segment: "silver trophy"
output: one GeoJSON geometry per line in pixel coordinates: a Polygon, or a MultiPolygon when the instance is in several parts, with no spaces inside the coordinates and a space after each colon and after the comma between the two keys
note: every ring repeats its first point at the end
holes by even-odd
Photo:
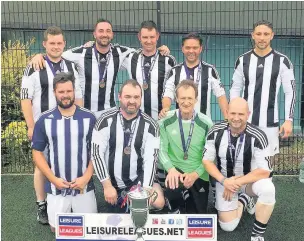
{"type": "Polygon", "coordinates": [[[128,197],[130,204],[130,211],[133,223],[136,228],[136,232],[137,236],[136,241],[144,241],[143,234],[143,228],[146,224],[149,212],[150,204],[154,202],[156,199],[158,195],[154,190],[153,194],[150,189],[146,189],[142,188],[139,190],[137,189],[128,193],[128,197]]]}

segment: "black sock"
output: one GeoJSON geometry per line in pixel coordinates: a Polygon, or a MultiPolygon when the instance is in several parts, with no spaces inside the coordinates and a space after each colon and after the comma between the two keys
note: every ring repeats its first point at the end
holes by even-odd
{"type": "Polygon", "coordinates": [[[242,192],[239,196],[238,201],[242,203],[244,207],[244,208],[248,205],[249,201],[249,197],[250,198],[247,194],[243,193],[242,192]]]}
{"type": "Polygon", "coordinates": [[[255,219],[252,231],[252,236],[256,237],[257,236],[263,236],[263,234],[264,234],[266,230],[267,224],[264,224],[260,222],[255,219]]]}

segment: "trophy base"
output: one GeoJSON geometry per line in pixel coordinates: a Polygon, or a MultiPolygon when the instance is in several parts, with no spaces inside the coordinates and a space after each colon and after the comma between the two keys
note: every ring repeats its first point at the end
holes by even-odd
{"type": "Polygon", "coordinates": [[[143,237],[139,237],[134,240],[136,241],[145,241],[143,237]]]}

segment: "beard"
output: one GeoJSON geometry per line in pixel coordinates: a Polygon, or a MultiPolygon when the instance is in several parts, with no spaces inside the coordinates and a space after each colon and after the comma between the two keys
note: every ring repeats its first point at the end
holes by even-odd
{"type": "Polygon", "coordinates": [[[128,104],[124,105],[123,103],[120,103],[120,108],[126,112],[126,113],[132,115],[130,114],[134,114],[137,113],[140,107],[140,106],[135,105],[137,104],[128,104]],[[133,109],[129,109],[129,106],[133,106],[135,108],[133,109]]]}
{"type": "Polygon", "coordinates": [[[104,47],[110,46],[108,45],[111,43],[112,39],[108,38],[99,39],[96,38],[96,43],[99,45],[97,46],[104,47]],[[105,39],[107,40],[105,43],[105,39]]]}
{"type": "Polygon", "coordinates": [[[59,107],[61,107],[63,109],[67,109],[73,106],[75,101],[75,98],[65,98],[61,100],[60,100],[56,98],[56,101],[59,107]],[[62,102],[66,100],[70,100],[71,101],[67,104],[65,104],[62,102]]]}

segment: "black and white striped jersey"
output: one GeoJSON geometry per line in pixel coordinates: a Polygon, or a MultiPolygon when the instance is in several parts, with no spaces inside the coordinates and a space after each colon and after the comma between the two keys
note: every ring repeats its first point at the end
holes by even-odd
{"type": "Polygon", "coordinates": [[[110,179],[113,186],[118,189],[129,188],[140,181],[145,187],[154,185],[153,184],[158,157],[159,141],[159,128],[157,122],[143,112],[140,111],[139,119],[135,118],[128,121],[121,117],[119,108],[115,107],[103,112],[97,121],[92,136],[92,141],[91,158],[93,162],[95,171],[100,181],[102,182],[107,179],[110,179]],[[128,138],[123,130],[122,119],[125,127],[135,128],[133,137],[131,143],[131,154],[125,154],[124,151],[128,138]]]}
{"type": "MultiPolygon", "coordinates": [[[[95,55],[94,46],[89,47],[85,47],[81,46],[64,52],[63,55],[65,58],[70,60],[76,63],[79,73],[81,80],[81,85],[83,90],[84,96],[84,107],[90,110],[95,113],[116,106],[116,99],[114,87],[119,69],[124,69],[123,63],[128,54],[136,50],[123,46],[118,45],[114,44],[116,45],[111,45],[111,53],[106,71],[105,82],[105,86],[100,87],[100,83],[101,79],[99,71],[98,56],[95,55]]],[[[101,61],[101,65],[105,65],[106,63],[101,61]]]]}
{"type": "MultiPolygon", "coordinates": [[[[199,65],[194,69],[193,74],[193,81],[197,83],[198,81],[198,100],[195,106],[195,110],[204,114],[211,118],[211,89],[213,93],[217,98],[225,95],[225,91],[224,87],[221,82],[217,71],[215,67],[201,60],[201,74],[202,75],[198,76],[199,69],[199,65]]],[[[175,89],[178,84],[183,80],[187,79],[187,74],[183,63],[180,63],[172,68],[167,77],[164,88],[163,97],[168,97],[174,100],[175,94],[175,89]]]]}
{"type": "MultiPolygon", "coordinates": [[[[36,122],[42,112],[46,111],[55,107],[57,104],[55,96],[53,92],[53,83],[54,75],[48,63],[46,63],[46,68],[39,71],[35,71],[34,69],[29,66],[25,69],[22,81],[20,95],[20,100],[27,99],[32,99],[32,108],[34,120],[36,122]]],[[[60,62],[56,63],[52,63],[55,71],[66,72],[70,72],[74,73],[75,79],[75,99],[82,99],[83,95],[80,84],[80,79],[78,73],[75,68],[75,64],[72,62],[63,58],[60,62]]]]}
{"type": "Polygon", "coordinates": [[[279,110],[278,93],[282,84],[285,95],[285,120],[293,120],[295,105],[295,79],[293,70],[293,66],[288,57],[274,50],[273,49],[270,53],[263,57],[259,56],[252,50],[238,57],[235,65],[235,69],[232,80],[232,85],[230,91],[230,99],[240,96],[240,92],[242,91],[243,98],[248,101],[250,111],[250,115],[248,121],[253,124],[262,127],[275,127],[279,125],[279,119],[278,108],[279,110]]]}
{"type": "Polygon", "coordinates": [[[243,140],[241,142],[241,137],[233,137],[230,133],[231,142],[235,149],[234,151],[230,152],[229,144],[228,129],[229,124],[225,121],[217,123],[212,127],[208,133],[204,151],[203,154],[203,160],[207,160],[215,162],[220,172],[226,177],[230,177],[234,175],[245,175],[255,169],[259,168],[271,171],[269,155],[268,140],[265,133],[257,127],[249,123],[248,122],[243,136],[243,140]],[[235,163],[234,164],[233,157],[237,156],[235,163]],[[240,149],[238,155],[236,153],[236,149],[240,149]]]}
{"type": "Polygon", "coordinates": [[[148,83],[148,87],[146,90],[143,88],[143,92],[142,99],[141,110],[156,120],[158,119],[158,114],[162,108],[162,104],[161,97],[163,92],[164,82],[166,75],[176,63],[175,59],[172,55],[167,56],[163,56],[158,53],[154,61],[154,56],[150,56],[148,57],[143,55],[141,49],[129,55],[127,64],[127,68],[130,78],[138,81],[142,87],[145,79],[148,83]],[[147,77],[150,69],[150,79],[147,77]],[[141,69],[143,64],[144,70],[141,69]]]}

